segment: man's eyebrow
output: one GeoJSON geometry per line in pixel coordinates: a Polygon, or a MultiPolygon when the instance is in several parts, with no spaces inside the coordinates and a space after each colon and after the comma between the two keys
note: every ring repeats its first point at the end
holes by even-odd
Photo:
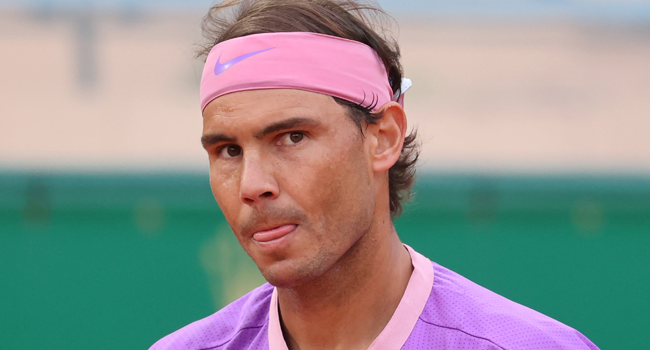
{"type": "Polygon", "coordinates": [[[310,118],[304,117],[295,117],[289,119],[278,122],[267,126],[262,130],[258,132],[254,135],[256,138],[260,139],[272,133],[293,128],[306,126],[309,127],[315,127],[321,124],[319,121],[310,118]]]}
{"type": "Polygon", "coordinates": [[[212,145],[223,142],[234,143],[236,142],[236,138],[232,137],[222,134],[206,134],[201,137],[201,142],[202,146],[206,149],[212,145]]]}

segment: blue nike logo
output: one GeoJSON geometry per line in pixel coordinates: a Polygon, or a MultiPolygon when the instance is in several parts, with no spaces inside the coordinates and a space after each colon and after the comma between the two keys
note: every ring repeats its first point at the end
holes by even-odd
{"type": "Polygon", "coordinates": [[[274,47],[269,48],[249,53],[239,56],[228,61],[224,63],[220,63],[220,59],[221,55],[219,56],[214,68],[214,75],[218,75],[222,73],[227,69],[233,65],[252,56],[256,55],[261,53],[276,48],[274,47]]]}

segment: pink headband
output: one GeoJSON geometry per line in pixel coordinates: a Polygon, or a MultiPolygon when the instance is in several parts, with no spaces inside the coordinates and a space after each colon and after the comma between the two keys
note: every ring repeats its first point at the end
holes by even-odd
{"type": "Polygon", "coordinates": [[[208,55],[202,75],[200,90],[201,106],[202,111],[212,100],[229,93],[249,90],[268,89],[298,89],[333,96],[377,110],[393,99],[403,103],[403,94],[410,85],[408,79],[404,79],[401,96],[393,96],[384,64],[372,48],[359,42],[321,34],[300,32],[286,32],[284,33],[268,33],[251,35],[228,40],[215,45],[208,55]]]}

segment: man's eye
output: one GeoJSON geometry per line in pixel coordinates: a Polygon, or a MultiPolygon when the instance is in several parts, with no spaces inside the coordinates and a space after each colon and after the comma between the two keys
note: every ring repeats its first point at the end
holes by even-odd
{"type": "Polygon", "coordinates": [[[304,137],[304,135],[303,133],[293,132],[295,133],[290,133],[289,137],[290,139],[293,143],[297,143],[301,141],[304,137]]]}
{"type": "Polygon", "coordinates": [[[292,146],[299,143],[304,140],[305,136],[305,133],[301,132],[289,132],[281,135],[279,139],[276,141],[276,145],[281,146],[292,146]]]}
{"type": "Polygon", "coordinates": [[[223,148],[222,148],[220,152],[223,157],[229,158],[236,157],[240,155],[241,155],[242,151],[241,147],[234,145],[230,145],[223,148]]]}

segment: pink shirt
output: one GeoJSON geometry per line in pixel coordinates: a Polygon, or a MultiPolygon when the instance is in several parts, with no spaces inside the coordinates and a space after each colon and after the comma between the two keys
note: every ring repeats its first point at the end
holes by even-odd
{"type": "MultiPolygon", "coordinates": [[[[404,294],[393,316],[384,329],[371,345],[368,350],[424,349],[471,350],[523,349],[528,350],[598,350],[596,346],[579,332],[557,321],[496,294],[435,263],[406,246],[410,254],[414,269],[404,294]]],[[[266,283],[211,316],[191,324],[165,337],[152,346],[150,350],[186,350],[233,349],[288,350],[280,325],[276,288],[266,283]]]]}

